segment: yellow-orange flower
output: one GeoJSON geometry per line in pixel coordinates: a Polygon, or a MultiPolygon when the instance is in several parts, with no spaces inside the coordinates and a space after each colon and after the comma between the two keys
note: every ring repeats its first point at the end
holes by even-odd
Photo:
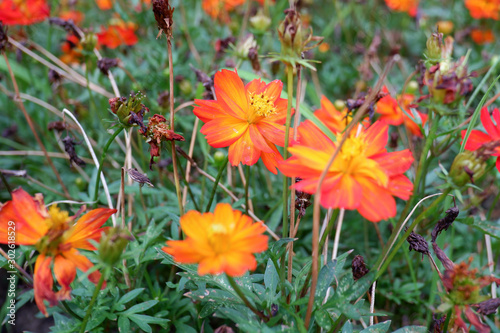
{"type": "Polygon", "coordinates": [[[106,46],[113,49],[123,44],[129,46],[135,45],[138,41],[138,37],[136,36],[135,31],[137,29],[137,25],[132,22],[125,22],[119,18],[115,18],[111,20],[111,24],[106,28],[101,26],[101,32],[96,34],[97,35],[99,44],[106,46]]]}
{"type": "Polygon", "coordinates": [[[227,18],[227,13],[231,11],[236,7],[240,5],[244,4],[245,0],[203,0],[202,7],[205,12],[214,19],[221,18],[227,18]]]}
{"type": "Polygon", "coordinates": [[[193,264],[198,263],[198,271],[199,275],[225,273],[230,276],[241,276],[248,270],[254,270],[257,264],[253,254],[267,250],[268,246],[268,237],[263,235],[265,228],[261,223],[253,223],[251,218],[232,208],[230,204],[222,203],[217,205],[213,213],[206,213],[202,214],[196,211],[190,211],[181,217],[180,222],[181,227],[187,238],[180,241],[167,241],[167,246],[162,250],[173,256],[174,260],[181,263],[193,264]]]}
{"type": "Polygon", "coordinates": [[[410,16],[414,17],[416,16],[419,2],[419,0],[385,0],[386,5],[392,10],[394,11],[401,12],[407,12],[410,16]]]}
{"type": "Polygon", "coordinates": [[[0,20],[5,25],[30,25],[42,21],[49,16],[50,12],[49,6],[46,0],[2,0],[0,3],[0,20]]]}
{"type": "MultiPolygon", "coordinates": [[[[414,120],[410,107],[414,100],[414,94],[403,94],[396,99],[391,96],[387,95],[378,101],[376,112],[381,115],[379,119],[391,125],[398,126],[404,124],[409,131],[415,136],[422,137],[422,134],[420,128],[414,120]],[[404,113],[402,107],[410,116],[404,113]]],[[[417,111],[421,119],[422,126],[427,122],[427,115],[417,111]]],[[[388,92],[385,86],[382,91],[388,92]]]]}
{"type": "MultiPolygon", "coordinates": [[[[396,204],[394,196],[407,200],[412,193],[413,183],[403,174],[411,165],[413,158],[410,151],[406,150],[389,153],[385,148],[388,138],[388,125],[379,121],[365,130],[360,126],[358,130],[354,130],[345,142],[334,162],[329,169],[321,188],[321,205],[328,208],[343,208],[351,210],[358,210],[360,214],[370,221],[375,222],[396,216],[396,204]]],[[[290,177],[299,177],[303,179],[292,186],[298,190],[312,194],[316,192],[319,178],[337,147],[342,135],[338,133],[336,143],[332,141],[309,122],[304,122],[298,128],[300,139],[288,149],[293,156],[280,164],[280,171],[290,177]]]]}
{"type": "Polygon", "coordinates": [[[267,85],[259,79],[255,79],[245,86],[236,71],[223,70],[215,74],[214,87],[217,100],[194,100],[197,105],[193,111],[198,118],[206,124],[200,129],[210,145],[216,148],[229,147],[228,158],[232,165],[236,167],[240,162],[246,165],[254,165],[260,157],[267,168],[273,173],[277,173],[276,167],[282,157],[275,145],[284,146],[287,100],[280,98],[283,84],[278,80],[273,81],[267,85]]]}
{"type": "Polygon", "coordinates": [[[495,37],[491,29],[484,30],[482,29],[472,29],[470,35],[472,39],[476,44],[481,45],[491,43],[495,41],[495,37]]]}
{"type": "Polygon", "coordinates": [[[500,8],[500,0],[465,0],[465,5],[469,11],[471,16],[475,19],[490,18],[495,20],[499,20],[500,8]]]}
{"type": "MultiPolygon", "coordinates": [[[[9,227],[15,228],[15,245],[34,245],[40,254],[36,260],[34,274],[34,282],[35,302],[42,313],[47,316],[44,300],[48,301],[52,307],[60,300],[70,299],[71,285],[76,276],[76,268],[84,272],[93,267],[93,263],[76,249],[95,250],[90,240],[99,241],[102,232],[108,229],[101,227],[116,210],[103,208],[92,210],[81,217],[77,222],[73,223],[74,217],[70,217],[68,212],[60,210],[55,204],[47,210],[45,206],[41,195],[37,195],[33,198],[21,188],[12,192],[12,200],[5,203],[0,210],[0,243],[6,244],[12,241],[8,233],[9,227]],[[53,292],[53,279],[51,267],[61,288],[58,292],[53,292]]],[[[95,271],[88,275],[89,280],[96,284],[99,280],[101,275],[99,271],[95,271]]]]}

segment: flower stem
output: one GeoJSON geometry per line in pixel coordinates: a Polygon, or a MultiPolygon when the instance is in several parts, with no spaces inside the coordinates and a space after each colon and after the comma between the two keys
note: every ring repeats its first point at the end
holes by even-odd
{"type": "MultiPolygon", "coordinates": [[[[283,159],[286,160],[288,156],[289,137],[289,133],[291,120],[291,109],[293,101],[293,71],[292,67],[288,66],[287,69],[287,91],[288,95],[287,112],[286,120],[285,139],[285,144],[283,154],[283,159]]],[[[282,232],[283,238],[288,237],[288,229],[289,225],[288,214],[288,179],[284,174],[283,179],[283,219],[282,232]]],[[[284,252],[281,258],[280,265],[280,281],[282,297],[286,298],[285,287],[285,281],[286,252],[284,252]]]]}
{"type": "Polygon", "coordinates": [[[211,192],[209,201],[205,209],[205,213],[209,211],[215,196],[216,190],[219,182],[225,169],[228,162],[228,158],[226,158],[220,168],[216,178],[211,192]]]}
{"type": "Polygon", "coordinates": [[[90,317],[91,313],[99,292],[105,279],[105,275],[107,275],[107,269],[106,271],[102,273],[98,283],[95,289],[91,300],[81,326],[80,333],[84,333],[86,328],[87,323],[90,317]]]}
{"type": "Polygon", "coordinates": [[[245,184],[245,205],[246,213],[248,216],[249,204],[249,188],[250,170],[250,166],[247,166],[245,184]]]}
{"type": "Polygon", "coordinates": [[[229,283],[236,293],[242,300],[247,307],[255,314],[264,321],[266,322],[270,319],[262,313],[257,310],[254,306],[252,306],[237,283],[234,279],[234,278],[226,274],[229,283]]]}
{"type": "Polygon", "coordinates": [[[97,205],[97,201],[100,182],[100,176],[102,171],[104,160],[106,156],[108,150],[111,144],[114,140],[121,132],[123,129],[123,127],[121,127],[115,131],[109,139],[105,146],[101,155],[98,172],[96,177],[94,195],[93,199],[94,205],[95,208],[97,205]]]}

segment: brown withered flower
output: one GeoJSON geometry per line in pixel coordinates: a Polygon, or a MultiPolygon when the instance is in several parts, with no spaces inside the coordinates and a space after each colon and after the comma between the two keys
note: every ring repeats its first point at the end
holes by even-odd
{"type": "Polygon", "coordinates": [[[407,241],[409,244],[409,251],[414,250],[417,252],[422,253],[422,257],[429,254],[429,249],[427,241],[425,240],[423,236],[412,231],[408,237],[407,236],[407,241]]]}
{"type": "Polygon", "coordinates": [[[129,98],[123,97],[115,97],[108,100],[109,105],[111,110],[116,116],[121,125],[127,128],[134,126],[139,126],[140,128],[141,134],[146,132],[146,128],[143,122],[143,118],[145,113],[149,112],[149,108],[140,102],[145,99],[145,95],[139,92],[137,93],[130,93],[129,98]]]}
{"type": "MultiPolygon", "coordinates": [[[[312,196],[311,194],[307,193],[297,190],[295,190],[296,197],[295,202],[295,207],[298,211],[298,217],[301,218],[306,214],[306,209],[312,204],[310,200],[312,196]]],[[[302,180],[301,178],[297,177],[295,180],[296,183],[302,180]]]]}
{"type": "Polygon", "coordinates": [[[213,100],[215,98],[213,94],[214,88],[214,81],[213,77],[208,76],[207,74],[191,65],[190,64],[190,68],[195,72],[196,76],[198,82],[202,83],[202,84],[205,89],[204,96],[203,94],[203,99],[213,100]]]}
{"type": "Polygon", "coordinates": [[[259,72],[261,71],[261,67],[258,55],[258,47],[251,47],[248,52],[248,57],[251,63],[253,70],[258,73],[259,72]]]}
{"type": "Polygon", "coordinates": [[[53,130],[60,132],[61,132],[69,127],[64,121],[53,121],[55,122],[51,122],[47,125],[47,129],[50,131],[54,131],[53,130]]]}
{"type": "Polygon", "coordinates": [[[102,74],[107,76],[109,74],[109,70],[112,68],[117,67],[119,66],[119,62],[120,60],[116,58],[103,58],[97,61],[97,65],[102,74]]]}
{"type": "Polygon", "coordinates": [[[357,255],[353,258],[351,266],[352,270],[353,278],[356,281],[360,279],[364,276],[369,273],[369,269],[366,266],[364,259],[361,255],[357,255]]]}
{"type": "Polygon", "coordinates": [[[459,214],[459,209],[456,207],[452,207],[446,211],[446,213],[445,217],[439,220],[435,226],[431,234],[432,238],[432,242],[435,242],[437,237],[443,230],[447,230],[451,225],[459,214]]]}
{"type": "Polygon", "coordinates": [[[151,157],[150,162],[150,170],[154,162],[154,156],[160,156],[161,141],[185,141],[184,137],[172,131],[165,117],[158,114],[154,114],[149,120],[148,125],[146,131],[140,131],[142,135],[146,138],[146,142],[150,145],[150,153],[151,157]]]}
{"type": "Polygon", "coordinates": [[[477,309],[476,311],[480,314],[485,315],[489,315],[497,312],[497,310],[500,306],[500,298],[494,298],[487,300],[474,305],[477,309]]]}
{"type": "Polygon", "coordinates": [[[84,161],[79,157],[77,156],[75,148],[75,145],[80,144],[72,138],[73,137],[67,136],[61,141],[64,143],[64,148],[70,158],[70,165],[71,167],[73,162],[77,165],[82,166],[86,165],[85,161],[84,161]]]}
{"type": "Polygon", "coordinates": [[[140,187],[141,187],[145,184],[146,184],[150,187],[154,187],[154,186],[151,181],[147,176],[147,175],[141,173],[135,168],[131,169],[128,169],[127,172],[130,178],[134,181],[138,183],[139,183],[140,187]]]}
{"type": "Polygon", "coordinates": [[[52,17],[50,18],[49,19],[49,23],[53,25],[59,26],[65,30],[68,34],[71,34],[75,36],[79,39],[80,39],[80,35],[78,31],[79,30],[73,21],[74,20],[65,20],[61,18],[57,17],[52,17]]]}
{"type": "MultiPolygon", "coordinates": [[[[366,98],[370,93],[370,89],[366,92],[364,92],[359,95],[356,99],[349,99],[346,101],[346,105],[349,113],[353,112],[355,110],[360,108],[364,103],[366,99],[366,98]]],[[[387,95],[389,94],[384,92],[378,92],[373,101],[369,104],[369,114],[370,120],[373,116],[375,111],[374,109],[374,105],[381,99],[387,95]]]]}
{"type": "Polygon", "coordinates": [[[152,7],[156,22],[157,22],[159,31],[158,38],[163,31],[166,34],[168,38],[172,37],[173,15],[175,8],[171,7],[168,0],[152,0],[152,7]]]}

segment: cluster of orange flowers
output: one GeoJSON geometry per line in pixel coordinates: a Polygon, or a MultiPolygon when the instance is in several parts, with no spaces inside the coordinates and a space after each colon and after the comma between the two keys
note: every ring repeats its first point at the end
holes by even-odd
{"type": "Polygon", "coordinates": [[[401,12],[405,12],[409,14],[410,16],[415,17],[417,13],[419,2],[419,0],[385,0],[386,5],[392,10],[394,11],[401,12]]]}
{"type": "Polygon", "coordinates": [[[490,18],[495,20],[499,20],[500,10],[500,0],[465,0],[465,5],[469,11],[471,16],[475,19],[490,18]]]}

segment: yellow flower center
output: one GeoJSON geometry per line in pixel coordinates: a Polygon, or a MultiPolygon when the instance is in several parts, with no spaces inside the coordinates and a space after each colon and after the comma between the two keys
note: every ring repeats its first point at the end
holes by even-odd
{"type": "Polygon", "coordinates": [[[221,223],[214,222],[216,223],[211,224],[208,230],[208,240],[211,245],[214,252],[218,254],[222,254],[228,252],[230,243],[229,235],[231,230],[229,230],[231,226],[221,223]]]}
{"type": "Polygon", "coordinates": [[[52,231],[63,231],[68,229],[69,227],[69,221],[71,220],[67,211],[62,211],[56,206],[58,205],[52,205],[49,209],[49,216],[50,216],[46,221],[48,228],[52,231]]]}
{"type": "MultiPolygon", "coordinates": [[[[345,160],[349,160],[355,157],[364,155],[366,144],[363,139],[364,138],[356,137],[351,137],[347,139],[342,147],[341,152],[341,157],[345,160]]],[[[342,135],[338,135],[337,138],[337,142],[340,142],[342,135]]]]}
{"type": "Polygon", "coordinates": [[[255,94],[251,93],[249,97],[250,97],[250,107],[251,113],[256,114],[254,115],[260,116],[267,117],[278,112],[274,104],[274,99],[272,96],[268,96],[264,93],[259,94],[255,94]]]}

